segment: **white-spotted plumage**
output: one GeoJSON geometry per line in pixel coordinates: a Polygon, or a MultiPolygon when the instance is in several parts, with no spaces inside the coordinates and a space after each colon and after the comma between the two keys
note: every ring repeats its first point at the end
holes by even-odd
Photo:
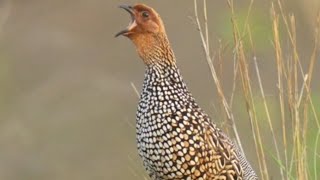
{"type": "Polygon", "coordinates": [[[131,15],[133,22],[128,29],[122,31],[116,35],[122,34],[128,37],[134,43],[139,54],[146,66],[145,77],[136,116],[137,143],[139,153],[142,158],[145,167],[152,179],[157,180],[240,180],[253,180],[258,179],[251,166],[242,153],[232,141],[214,124],[206,113],[198,106],[190,92],[188,90],[176,65],[176,61],[168,40],[163,23],[159,15],[151,8],[142,4],[138,4],[134,6],[120,6],[128,11],[131,15]]]}
{"type": "Polygon", "coordinates": [[[137,141],[139,153],[147,170],[154,179],[193,179],[258,179],[250,165],[239,150],[225,134],[213,124],[208,116],[197,104],[183,81],[179,71],[175,64],[163,63],[147,67],[142,91],[137,113],[137,141]],[[163,98],[162,94],[171,94],[163,98]]]}

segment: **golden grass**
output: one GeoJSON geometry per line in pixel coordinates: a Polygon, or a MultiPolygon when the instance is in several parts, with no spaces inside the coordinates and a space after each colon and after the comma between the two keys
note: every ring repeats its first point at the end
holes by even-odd
{"type": "MultiPolygon", "coordinates": [[[[243,30],[241,33],[237,20],[232,0],[228,0],[228,3],[232,17],[234,44],[233,50],[235,59],[233,88],[239,83],[241,84],[244,101],[251,126],[252,135],[255,145],[256,153],[256,157],[259,167],[254,168],[260,172],[260,179],[267,180],[273,178],[280,179],[280,177],[273,177],[271,173],[268,169],[272,163],[267,162],[267,156],[272,156],[277,166],[282,179],[298,179],[305,180],[314,178],[318,179],[318,173],[317,171],[319,159],[317,152],[320,134],[320,128],[319,119],[312,100],[312,91],[311,87],[315,61],[320,48],[319,39],[320,14],[317,19],[314,36],[314,48],[309,60],[309,64],[307,70],[303,69],[297,48],[296,20],[294,15],[288,15],[284,12],[282,2],[278,0],[274,3],[270,3],[271,9],[271,23],[273,35],[274,58],[276,66],[277,78],[278,100],[280,115],[271,115],[281,120],[281,136],[277,136],[270,112],[270,106],[267,102],[267,98],[264,92],[263,79],[260,75],[259,65],[255,54],[250,58],[247,52],[244,48],[244,38],[248,38],[251,46],[251,50],[254,54],[254,41],[248,19],[249,19],[254,0],[251,0],[243,30]],[[254,64],[255,74],[258,80],[258,87],[266,116],[267,122],[258,121],[258,118],[254,96],[253,85],[249,71],[250,60],[253,60],[254,64]],[[261,127],[260,123],[266,123],[271,137],[275,151],[275,155],[268,155],[266,149],[265,145],[262,140],[261,127]],[[310,120],[315,121],[317,131],[317,136],[313,139],[309,139],[308,135],[310,120]],[[289,52],[284,52],[281,41],[284,37],[290,40],[289,52]],[[280,33],[279,25],[284,26],[285,33],[280,33]],[[310,147],[310,141],[314,142],[314,147],[310,147]],[[313,161],[311,168],[308,161],[313,161]],[[313,168],[314,174],[309,170],[313,168]],[[240,81],[236,81],[239,76],[240,81]],[[293,128],[289,132],[288,128],[293,128]]],[[[195,14],[195,23],[200,35],[201,41],[208,65],[220,99],[220,103],[224,108],[227,119],[231,124],[238,145],[243,150],[232,110],[232,105],[233,93],[229,104],[216,71],[219,67],[213,65],[212,53],[210,51],[209,33],[206,0],[203,0],[203,24],[200,23],[198,8],[198,1],[194,0],[195,14]]]]}

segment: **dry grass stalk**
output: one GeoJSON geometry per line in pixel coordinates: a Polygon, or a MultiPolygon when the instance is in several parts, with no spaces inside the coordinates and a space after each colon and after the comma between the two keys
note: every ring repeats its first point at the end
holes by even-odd
{"type": "MultiPolygon", "coordinates": [[[[283,70],[285,65],[283,63],[283,55],[282,48],[280,43],[279,26],[279,16],[276,14],[274,5],[272,2],[272,7],[271,11],[272,19],[273,41],[275,52],[275,57],[277,69],[277,86],[279,91],[278,92],[279,99],[280,111],[282,126],[282,133],[283,147],[285,159],[284,168],[288,170],[288,154],[287,150],[288,148],[287,139],[286,124],[286,120],[285,105],[284,98],[283,77],[284,75],[283,70]]],[[[286,173],[286,177],[288,180],[288,173],[286,173]]]]}
{"type": "MultiPolygon", "coordinates": [[[[232,112],[228,103],[226,99],[219,79],[218,78],[215,68],[212,63],[213,61],[210,54],[210,50],[208,45],[209,43],[209,39],[208,34],[209,33],[204,33],[207,35],[204,35],[200,22],[198,14],[197,0],[194,0],[195,16],[196,25],[199,32],[202,44],[206,57],[207,62],[208,64],[215,84],[221,101],[220,101],[223,106],[226,113],[227,117],[231,124],[233,128],[233,129],[238,145],[242,152],[244,152],[243,151],[240,139],[238,133],[237,129],[232,112]]],[[[206,28],[205,32],[208,32],[208,27],[205,24],[205,29],[206,28]]],[[[205,23],[206,24],[207,24],[207,18],[205,18],[205,23]]],[[[204,15],[204,17],[207,17],[207,15],[204,15]]],[[[205,4],[204,2],[206,9],[206,1],[205,4]]],[[[207,10],[203,11],[206,12],[206,11],[207,10]]]]}
{"type": "MultiPolygon", "coordinates": [[[[310,178],[310,174],[307,159],[307,135],[309,124],[309,115],[310,109],[318,127],[313,156],[313,162],[314,176],[317,180],[317,152],[320,136],[320,126],[316,111],[311,98],[311,82],[314,66],[320,45],[319,39],[320,15],[317,20],[317,26],[315,34],[315,45],[310,60],[309,66],[306,75],[301,64],[297,47],[296,23],[294,15],[286,16],[280,0],[277,0],[277,7],[280,11],[279,15],[273,3],[271,13],[274,51],[277,71],[277,83],[282,133],[282,141],[277,140],[268,105],[263,86],[263,80],[261,79],[258,65],[256,57],[253,58],[258,81],[267,121],[276,153],[275,158],[279,165],[279,171],[281,175],[281,179],[306,179],[310,178]],[[288,58],[284,58],[280,34],[279,26],[280,22],[280,18],[285,26],[285,30],[289,40],[292,53],[288,55],[288,58]],[[291,122],[292,132],[287,131],[287,127],[291,122]],[[283,156],[281,158],[280,149],[283,149],[283,156]],[[289,146],[292,141],[293,147],[289,146]],[[278,143],[282,144],[279,147],[278,143]]],[[[206,58],[212,74],[220,99],[228,118],[231,123],[238,142],[242,150],[231,108],[233,101],[233,97],[236,85],[236,77],[240,75],[243,93],[252,130],[252,134],[255,144],[259,166],[261,173],[261,179],[270,179],[264,147],[257,118],[257,114],[253,96],[252,87],[249,72],[249,63],[243,45],[243,37],[248,34],[252,49],[254,49],[251,31],[248,21],[254,0],[251,0],[244,26],[244,31],[240,32],[235,16],[232,0],[227,0],[231,10],[234,40],[234,55],[235,59],[234,70],[234,81],[232,94],[229,104],[227,102],[213,63],[210,56],[206,4],[206,0],[203,1],[204,7],[204,30],[202,30],[197,9],[197,1],[194,0],[196,24],[199,32],[206,58]]],[[[221,53],[219,48],[219,58],[221,58],[221,53]]]]}
{"type": "MultiPolygon", "coordinates": [[[[247,110],[249,118],[252,128],[252,133],[256,148],[257,155],[262,179],[269,179],[268,171],[265,154],[260,131],[259,126],[257,119],[257,116],[254,104],[253,95],[251,86],[251,82],[249,74],[248,62],[245,55],[245,51],[243,45],[243,41],[239,31],[238,24],[235,18],[235,14],[232,0],[229,0],[228,3],[231,10],[233,30],[234,36],[235,52],[239,65],[241,81],[247,110]]],[[[253,0],[251,2],[249,12],[251,8],[253,0]]],[[[247,22],[249,17],[247,16],[247,22]]],[[[246,23],[244,27],[247,27],[246,23]]]]}

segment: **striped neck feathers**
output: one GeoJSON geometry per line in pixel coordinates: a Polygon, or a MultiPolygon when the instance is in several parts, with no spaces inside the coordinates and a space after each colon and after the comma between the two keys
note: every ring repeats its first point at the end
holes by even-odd
{"type": "Polygon", "coordinates": [[[136,47],[136,49],[139,55],[143,61],[147,66],[151,66],[157,64],[161,64],[174,65],[175,67],[175,59],[173,51],[171,48],[169,41],[165,33],[164,32],[160,32],[155,34],[153,33],[148,33],[132,35],[130,38],[132,40],[136,47]]]}

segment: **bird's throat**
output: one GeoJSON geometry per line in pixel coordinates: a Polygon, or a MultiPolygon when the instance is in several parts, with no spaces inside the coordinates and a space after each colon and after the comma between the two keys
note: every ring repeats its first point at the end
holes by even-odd
{"type": "Polygon", "coordinates": [[[151,65],[156,63],[160,63],[175,64],[175,60],[174,56],[173,51],[168,40],[168,39],[165,34],[159,34],[145,33],[143,34],[133,35],[129,37],[135,45],[138,53],[141,58],[146,65],[151,65]]]}

